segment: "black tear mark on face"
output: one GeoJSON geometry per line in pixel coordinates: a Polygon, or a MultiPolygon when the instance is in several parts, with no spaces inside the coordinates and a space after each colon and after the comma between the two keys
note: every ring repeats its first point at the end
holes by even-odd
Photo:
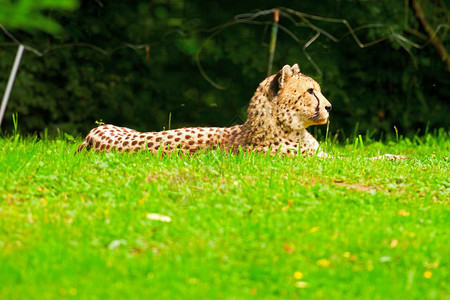
{"type": "Polygon", "coordinates": [[[320,100],[315,93],[313,89],[310,89],[307,91],[311,94],[317,99],[318,103],[315,109],[316,112],[319,112],[320,106],[320,100]]]}
{"type": "Polygon", "coordinates": [[[279,79],[281,75],[281,74],[279,71],[274,77],[269,86],[269,91],[272,96],[275,96],[278,92],[280,88],[279,83],[279,79]]]}
{"type": "MultiPolygon", "coordinates": [[[[312,118],[311,119],[316,122],[318,121],[320,114],[319,110],[320,108],[320,100],[315,93],[313,89],[312,91],[312,95],[316,98],[318,103],[317,104],[316,109],[315,107],[315,112],[312,118]]],[[[310,89],[307,91],[311,93],[310,90],[312,89],[310,89]]]]}
{"type": "Polygon", "coordinates": [[[318,101],[318,103],[315,109],[316,112],[319,112],[320,107],[319,109],[320,105],[320,101],[316,96],[316,98],[318,101]]]}

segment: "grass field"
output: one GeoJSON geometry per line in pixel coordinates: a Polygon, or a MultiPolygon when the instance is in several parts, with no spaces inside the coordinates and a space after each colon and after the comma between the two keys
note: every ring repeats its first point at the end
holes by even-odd
{"type": "Polygon", "coordinates": [[[97,153],[73,154],[78,144],[64,139],[35,141],[14,136],[0,139],[0,299],[45,299],[66,298],[89,299],[280,299],[450,299],[450,250],[449,169],[450,140],[447,132],[442,131],[420,138],[395,140],[384,144],[378,142],[348,143],[327,146],[328,151],[342,159],[268,157],[264,155],[231,155],[218,151],[189,156],[161,156],[143,152],[135,154],[97,153]],[[403,154],[412,159],[402,161],[370,161],[363,158],[379,154],[403,154]]]}

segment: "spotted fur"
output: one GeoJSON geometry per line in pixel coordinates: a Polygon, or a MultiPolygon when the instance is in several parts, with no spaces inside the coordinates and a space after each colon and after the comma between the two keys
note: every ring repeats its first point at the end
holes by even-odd
{"type": "MultiPolygon", "coordinates": [[[[285,65],[278,73],[267,78],[260,83],[248,107],[247,119],[244,124],[226,128],[208,127],[185,128],[165,131],[142,133],[131,129],[109,125],[103,125],[91,130],[77,150],[77,153],[83,149],[94,149],[98,151],[137,151],[147,149],[153,152],[159,151],[166,153],[177,151],[185,153],[193,153],[203,149],[213,149],[236,150],[240,148],[246,150],[285,154],[296,154],[299,149],[303,155],[317,153],[319,145],[312,135],[307,132],[306,128],[312,125],[327,124],[331,105],[321,92],[319,84],[309,77],[300,73],[300,67],[296,64],[292,66],[285,65]]],[[[319,156],[327,156],[323,152],[319,156]]]]}

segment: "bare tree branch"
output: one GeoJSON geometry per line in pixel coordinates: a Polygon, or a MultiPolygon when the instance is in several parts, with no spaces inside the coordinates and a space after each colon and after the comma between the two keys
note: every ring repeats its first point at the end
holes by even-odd
{"type": "Polygon", "coordinates": [[[426,19],[422,9],[418,1],[416,0],[412,0],[412,7],[415,13],[416,17],[419,21],[427,34],[430,40],[430,42],[434,47],[438,53],[442,60],[446,66],[448,72],[450,72],[450,59],[448,54],[445,48],[442,43],[437,36],[435,31],[433,29],[429,24],[426,19]]]}

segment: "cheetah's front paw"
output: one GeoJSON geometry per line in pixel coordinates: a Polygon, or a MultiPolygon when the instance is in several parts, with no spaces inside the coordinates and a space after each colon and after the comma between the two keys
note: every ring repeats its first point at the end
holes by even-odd
{"type": "Polygon", "coordinates": [[[387,154],[379,156],[370,158],[368,159],[370,160],[387,159],[392,160],[396,160],[409,159],[411,158],[402,155],[398,155],[387,154]]]}

